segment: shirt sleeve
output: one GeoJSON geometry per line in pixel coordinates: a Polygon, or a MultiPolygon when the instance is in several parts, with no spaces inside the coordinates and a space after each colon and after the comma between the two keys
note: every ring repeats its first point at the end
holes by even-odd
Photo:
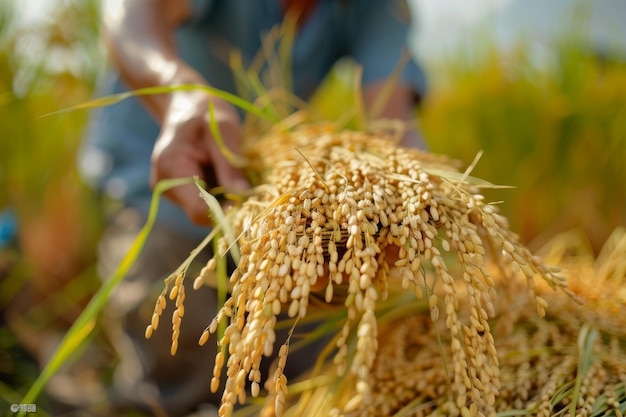
{"type": "Polygon", "coordinates": [[[363,68],[362,82],[366,84],[388,78],[401,62],[404,54],[408,54],[410,58],[401,73],[401,81],[412,87],[417,94],[423,96],[426,91],[426,78],[422,69],[415,60],[408,45],[409,35],[413,33],[411,29],[411,14],[405,0],[355,0],[348,38],[348,52],[363,68]]]}

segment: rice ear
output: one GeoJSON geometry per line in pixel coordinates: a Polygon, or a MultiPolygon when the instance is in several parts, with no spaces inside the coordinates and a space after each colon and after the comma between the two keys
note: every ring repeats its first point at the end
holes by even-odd
{"type": "MultiPolygon", "coordinates": [[[[530,298],[545,310],[545,300],[535,294],[535,274],[557,288],[566,289],[566,284],[549,268],[538,262],[507,228],[507,224],[483,198],[468,174],[476,163],[460,174],[446,158],[397,146],[383,134],[348,130],[336,131],[332,124],[301,125],[289,130],[276,129],[245,150],[247,159],[256,162],[246,169],[263,185],[227,217],[217,219],[224,233],[219,254],[238,243],[242,256],[230,280],[232,293],[213,322],[229,321],[219,344],[229,344],[230,360],[223,406],[226,413],[245,389],[245,374],[256,381],[263,356],[271,356],[281,311],[293,319],[292,326],[310,316],[310,304],[325,305],[326,315],[342,311],[343,322],[337,329],[336,350],[333,361],[339,374],[355,385],[356,393],[344,401],[343,412],[368,409],[373,401],[372,371],[377,361],[379,322],[377,305],[399,291],[389,277],[390,271],[398,266],[404,285],[417,293],[425,293],[441,361],[453,405],[472,404],[477,410],[490,415],[500,382],[497,353],[489,320],[495,313],[494,282],[485,266],[488,244],[510,278],[520,277],[527,282],[530,298]],[[465,276],[459,283],[449,272],[449,262],[442,252],[454,252],[465,276]],[[399,261],[391,261],[384,255],[391,247],[399,251],[399,261]],[[320,298],[320,287],[327,294],[320,298]],[[232,229],[222,227],[230,221],[232,229]]],[[[272,402],[275,413],[288,410],[286,381],[281,375],[276,376],[272,402]]],[[[218,203],[201,191],[211,206],[218,203]]],[[[209,333],[216,331],[216,326],[209,326],[209,333]]]]}

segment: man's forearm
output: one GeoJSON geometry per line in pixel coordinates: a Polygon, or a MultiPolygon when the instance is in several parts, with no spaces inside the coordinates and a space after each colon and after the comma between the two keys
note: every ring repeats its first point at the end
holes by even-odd
{"type": "MultiPolygon", "coordinates": [[[[190,3],[186,0],[105,0],[103,4],[103,36],[112,60],[129,86],[133,89],[161,85],[172,85],[184,83],[202,83],[202,77],[179,58],[175,45],[174,34],[176,27],[185,21],[190,13],[190,3]]],[[[149,109],[157,119],[161,120],[169,101],[169,97],[165,95],[145,96],[145,101],[149,109]]]]}

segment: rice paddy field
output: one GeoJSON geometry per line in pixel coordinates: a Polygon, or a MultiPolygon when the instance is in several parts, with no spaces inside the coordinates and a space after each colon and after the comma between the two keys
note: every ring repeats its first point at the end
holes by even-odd
{"type": "MultiPolygon", "coordinates": [[[[470,54],[464,51],[429,66],[433,85],[416,112],[429,152],[397,148],[397,127],[368,131],[358,120],[338,125],[355,102],[349,68],[335,71],[310,103],[314,121],[286,118],[288,126],[259,127],[243,155],[261,163],[248,165],[260,192],[225,216],[223,234],[215,240],[222,253],[235,250],[240,266],[230,277],[230,293],[217,317],[198,338],[200,343],[221,343],[220,366],[206,380],[224,396],[219,415],[348,416],[606,416],[626,414],[626,115],[626,62],[590,54],[581,38],[569,32],[553,42],[554,60],[537,66],[524,46],[505,54],[485,44],[470,54]],[[298,323],[322,319],[332,342],[307,375],[289,382],[282,372],[292,351],[299,349],[298,323]],[[293,339],[283,341],[267,383],[262,383],[258,365],[271,350],[275,327],[295,326],[293,339]]],[[[9,2],[0,6],[0,211],[15,218],[14,238],[5,240],[0,248],[0,412],[23,401],[41,374],[37,362],[51,358],[54,346],[78,319],[100,284],[95,271],[95,248],[103,220],[101,204],[77,175],[76,157],[87,120],[86,110],[42,116],[90,100],[103,59],[97,41],[95,2],[68,2],[50,25],[18,32],[9,2]],[[35,48],[51,53],[24,55],[35,48]]],[[[217,256],[198,277],[172,270],[145,334],[173,329],[172,353],[176,352],[176,325],[184,322],[184,293],[225,272],[217,256]],[[159,317],[165,303],[176,304],[179,319],[159,317]]],[[[90,343],[105,346],[95,315],[87,320],[93,330],[76,349],[78,354],[90,343]]],[[[39,415],[46,415],[46,394],[36,399],[39,415]]],[[[106,370],[90,376],[105,383],[111,376],[106,370]]]]}

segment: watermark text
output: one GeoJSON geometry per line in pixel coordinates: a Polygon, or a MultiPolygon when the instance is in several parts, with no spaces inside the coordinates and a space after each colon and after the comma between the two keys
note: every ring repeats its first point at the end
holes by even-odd
{"type": "Polygon", "coordinates": [[[35,413],[37,410],[37,405],[35,404],[12,404],[10,407],[10,411],[14,413],[20,412],[35,413]]]}

